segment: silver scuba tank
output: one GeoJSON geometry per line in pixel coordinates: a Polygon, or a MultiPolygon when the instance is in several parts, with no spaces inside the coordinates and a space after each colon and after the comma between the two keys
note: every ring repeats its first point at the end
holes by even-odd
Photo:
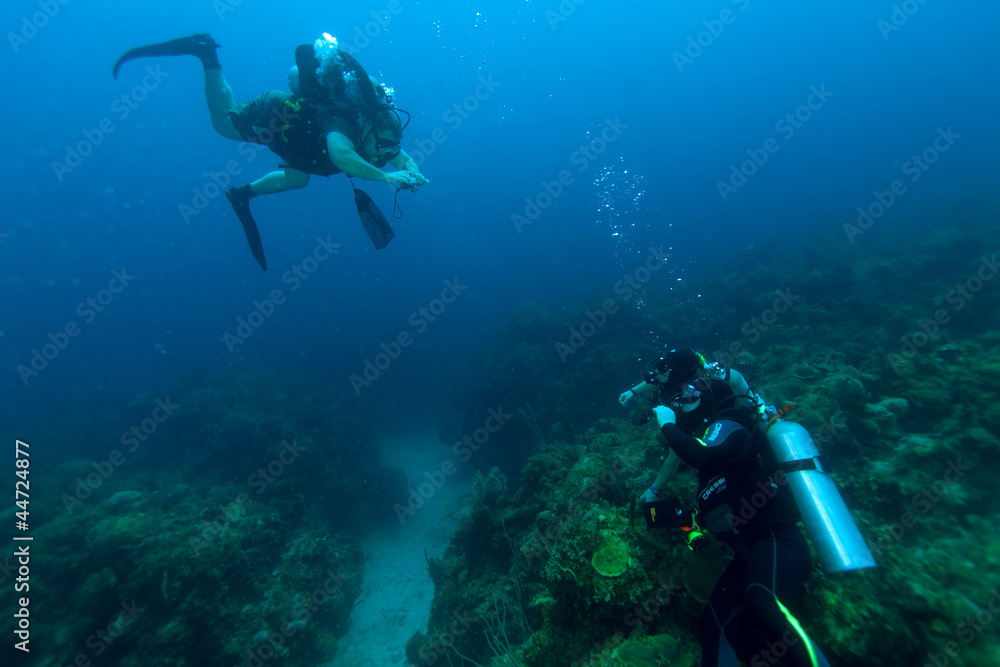
{"type": "Polygon", "coordinates": [[[852,517],[832,478],[824,471],[818,458],[819,452],[808,431],[798,423],[776,419],[767,430],[768,440],[780,464],[795,462],[807,463],[809,468],[785,473],[806,529],[817,550],[824,569],[829,574],[873,567],[877,564],[852,517]]]}

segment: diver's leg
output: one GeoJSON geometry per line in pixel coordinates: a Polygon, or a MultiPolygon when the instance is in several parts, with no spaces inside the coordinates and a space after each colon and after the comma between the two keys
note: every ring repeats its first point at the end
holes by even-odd
{"type": "Polygon", "coordinates": [[[308,184],[310,177],[308,173],[286,167],[286,168],[268,173],[263,177],[243,186],[230,188],[225,192],[238,217],[245,223],[254,221],[249,208],[249,201],[258,196],[278,193],[288,190],[301,188],[308,184]]]}
{"type": "Polygon", "coordinates": [[[212,68],[206,67],[204,71],[205,77],[205,95],[213,128],[224,137],[238,141],[243,141],[242,137],[234,125],[230,114],[236,106],[232,91],[223,73],[221,68],[212,68]]]}
{"type": "Polygon", "coordinates": [[[310,174],[287,167],[280,170],[271,172],[250,184],[254,196],[278,193],[283,191],[305,187],[310,179],[310,174]]]}
{"type": "Polygon", "coordinates": [[[259,232],[255,221],[249,207],[250,200],[258,195],[273,194],[282,191],[304,187],[308,182],[310,177],[308,173],[289,168],[285,168],[279,171],[274,171],[251,183],[240,187],[233,187],[226,190],[226,195],[243,227],[252,252],[262,269],[266,271],[267,267],[259,232]]]}
{"type": "Polygon", "coordinates": [[[775,658],[778,664],[800,667],[829,667],[829,663],[792,613],[802,600],[805,580],[810,570],[811,560],[808,546],[800,529],[793,522],[768,527],[764,536],[757,539],[752,547],[747,579],[746,600],[750,614],[761,626],[770,642],[768,648],[754,656],[754,660],[761,658],[772,663],[775,658]]]}
{"type": "Polygon", "coordinates": [[[738,652],[731,640],[738,636],[743,626],[746,610],[742,595],[746,584],[746,562],[736,557],[729,565],[717,583],[702,613],[699,626],[700,642],[702,650],[701,667],[736,667],[738,663],[738,652]]]}
{"type": "Polygon", "coordinates": [[[205,75],[205,95],[213,127],[224,137],[239,141],[244,139],[234,125],[230,115],[236,106],[232,91],[222,72],[222,67],[217,54],[219,46],[209,34],[204,33],[165,42],[138,47],[125,53],[114,66],[113,73],[116,78],[124,63],[137,58],[190,55],[197,57],[201,60],[205,75]]]}

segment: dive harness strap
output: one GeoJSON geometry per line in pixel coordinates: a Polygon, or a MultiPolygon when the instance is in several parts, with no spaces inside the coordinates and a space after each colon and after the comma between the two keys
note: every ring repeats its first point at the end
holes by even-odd
{"type": "Polygon", "coordinates": [[[821,472],[826,472],[817,457],[807,459],[802,459],[790,461],[778,464],[776,469],[786,473],[791,473],[803,471],[814,470],[821,472]]]}

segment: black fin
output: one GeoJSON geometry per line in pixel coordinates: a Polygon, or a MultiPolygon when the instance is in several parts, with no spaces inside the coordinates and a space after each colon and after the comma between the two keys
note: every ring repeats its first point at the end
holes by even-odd
{"type": "Polygon", "coordinates": [[[387,220],[367,193],[355,188],[354,193],[356,206],[364,228],[374,245],[375,249],[383,249],[395,235],[387,220]]]}
{"type": "Polygon", "coordinates": [[[254,257],[263,270],[267,270],[266,261],[258,228],[249,208],[248,185],[241,188],[231,188],[226,191],[226,195],[242,225],[250,248],[254,257]]]}
{"type": "Polygon", "coordinates": [[[115,64],[113,70],[113,75],[116,79],[121,68],[124,63],[137,58],[159,56],[193,55],[200,58],[205,67],[212,67],[221,68],[215,50],[220,47],[208,33],[200,33],[194,35],[165,42],[138,47],[130,50],[123,54],[115,64]]]}

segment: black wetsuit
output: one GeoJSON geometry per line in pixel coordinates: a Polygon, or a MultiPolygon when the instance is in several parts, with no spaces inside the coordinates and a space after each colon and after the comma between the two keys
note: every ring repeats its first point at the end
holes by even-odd
{"type": "Polygon", "coordinates": [[[796,522],[798,514],[785,477],[777,471],[765,434],[745,418],[726,419],[724,413],[719,420],[708,419],[703,440],[696,439],[671,423],[662,428],[668,444],[683,461],[699,470],[698,519],[700,527],[710,530],[733,548],[734,558],[713,591],[700,620],[702,667],[736,667],[738,658],[751,663],[752,667],[763,665],[829,666],[825,659],[788,610],[799,605],[811,563],[809,548],[796,522]],[[770,645],[762,648],[752,634],[755,623],[765,634],[770,645]]]}

